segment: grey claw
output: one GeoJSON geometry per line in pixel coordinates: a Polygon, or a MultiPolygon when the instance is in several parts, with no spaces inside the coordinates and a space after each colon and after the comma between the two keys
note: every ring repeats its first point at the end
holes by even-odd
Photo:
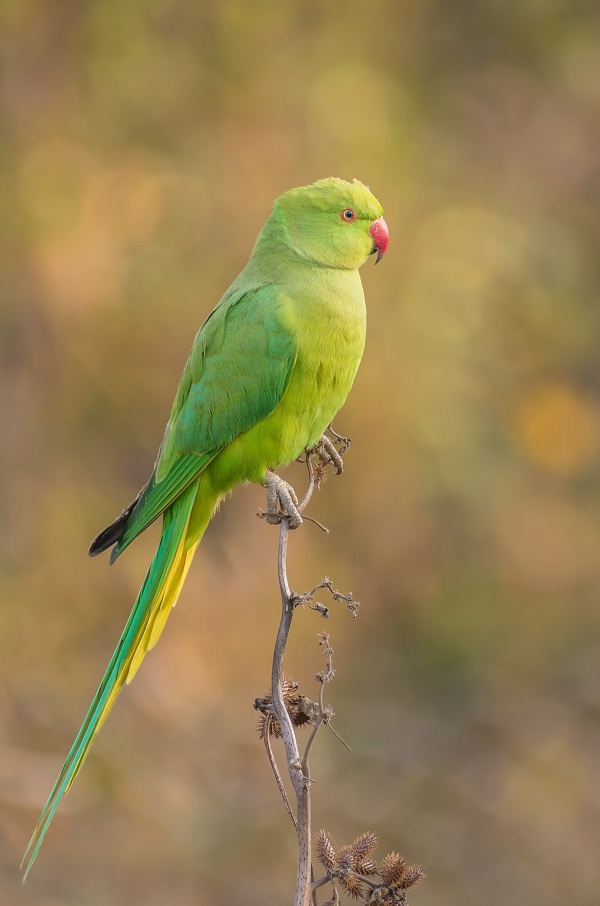
{"type": "Polygon", "coordinates": [[[280,524],[283,517],[288,519],[290,529],[295,529],[301,525],[303,520],[298,509],[298,499],[293,487],[274,473],[268,470],[265,479],[265,486],[267,490],[267,510],[265,515],[266,521],[270,524],[280,524]]]}

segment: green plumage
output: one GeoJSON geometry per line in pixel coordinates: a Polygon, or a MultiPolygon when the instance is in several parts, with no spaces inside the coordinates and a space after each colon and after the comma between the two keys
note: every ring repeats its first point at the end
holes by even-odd
{"type": "Polygon", "coordinates": [[[184,370],[151,480],[135,502],[91,544],[92,555],[114,544],[111,562],[157,517],[164,516],[160,543],[113,657],[41,815],[25,856],[28,873],[62,796],[68,791],[123,684],[131,680],[148,650],[153,647],[178,596],[195,549],[219,501],[238,484],[247,481],[264,482],[266,472],[288,464],[317,442],[346,399],[362,356],[366,325],[364,298],[358,269],[375,248],[371,226],[383,216],[379,203],[363,184],[327,179],[286,193],[275,202],[273,212],[259,235],[250,260],[201,327],[184,370]],[[355,216],[351,223],[344,219],[350,209],[355,216]]]}

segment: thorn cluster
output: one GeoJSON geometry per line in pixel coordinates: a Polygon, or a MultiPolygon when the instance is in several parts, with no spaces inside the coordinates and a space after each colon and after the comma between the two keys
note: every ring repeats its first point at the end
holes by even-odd
{"type": "Polygon", "coordinates": [[[349,896],[366,904],[379,904],[387,906],[403,906],[406,902],[406,892],[423,878],[424,872],[420,865],[407,865],[406,860],[396,852],[389,853],[378,864],[371,858],[378,841],[376,835],[372,832],[363,833],[350,844],[338,848],[328,832],[321,830],[316,839],[316,854],[319,861],[326,871],[328,879],[332,885],[334,892],[332,903],[338,902],[336,884],[338,883],[349,896]]]}
{"type": "MultiPolygon", "coordinates": [[[[281,684],[283,701],[294,727],[301,727],[312,722],[317,710],[316,704],[298,692],[300,684],[283,676],[281,684]]],[[[270,690],[261,698],[257,698],[254,703],[255,709],[261,712],[257,727],[260,738],[264,739],[266,733],[276,738],[281,738],[281,728],[279,722],[274,716],[272,694],[270,690]]]]}

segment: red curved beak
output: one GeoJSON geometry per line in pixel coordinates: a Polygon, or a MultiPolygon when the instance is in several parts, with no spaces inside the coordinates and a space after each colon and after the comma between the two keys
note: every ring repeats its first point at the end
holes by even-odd
{"type": "Polygon", "coordinates": [[[369,231],[372,238],[374,246],[371,254],[377,252],[376,263],[380,261],[387,249],[389,241],[389,233],[387,225],[383,217],[380,217],[372,223],[369,231]]]}

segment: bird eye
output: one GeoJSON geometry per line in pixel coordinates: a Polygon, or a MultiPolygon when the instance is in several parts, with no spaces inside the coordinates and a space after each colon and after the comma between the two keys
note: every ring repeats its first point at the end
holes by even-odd
{"type": "Polygon", "coordinates": [[[347,208],[340,212],[340,216],[343,221],[348,222],[353,222],[356,218],[356,214],[353,209],[347,208]]]}

